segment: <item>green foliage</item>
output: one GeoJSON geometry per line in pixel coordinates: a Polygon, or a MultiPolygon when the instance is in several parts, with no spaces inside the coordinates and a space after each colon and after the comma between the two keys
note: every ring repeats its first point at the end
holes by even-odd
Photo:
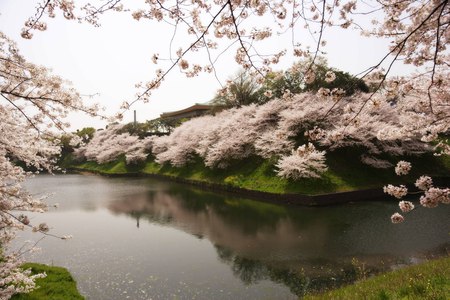
{"type": "Polygon", "coordinates": [[[177,127],[188,119],[168,118],[156,118],[158,119],[149,120],[144,123],[137,122],[135,125],[133,121],[127,124],[126,124],[118,130],[117,129],[117,134],[129,133],[130,135],[139,136],[141,139],[148,136],[155,135],[161,136],[162,135],[168,134],[173,131],[173,129],[177,127]]]}
{"type": "Polygon", "coordinates": [[[424,154],[420,156],[413,156],[393,157],[386,155],[379,157],[390,161],[394,166],[400,160],[405,160],[411,162],[413,167],[410,173],[405,176],[397,176],[394,171],[394,167],[386,169],[378,169],[362,164],[358,158],[364,153],[365,149],[343,148],[327,153],[327,163],[329,170],[323,175],[330,179],[335,185],[340,187],[344,190],[354,190],[364,188],[374,188],[383,186],[389,183],[394,184],[398,184],[413,183],[420,176],[426,174],[432,176],[447,176],[450,172],[450,166],[445,166],[445,157],[436,157],[431,154],[424,154]]]}
{"type": "Polygon", "coordinates": [[[123,126],[118,130],[117,129],[117,134],[129,133],[130,135],[139,136],[139,138],[144,138],[147,134],[147,133],[150,129],[149,123],[148,122],[144,123],[135,122],[137,123],[135,125],[134,122],[129,122],[131,123],[126,124],[123,126]]]}
{"type": "Polygon", "coordinates": [[[83,129],[79,130],[76,131],[76,134],[84,140],[82,141],[86,143],[88,142],[92,139],[95,133],[95,128],[91,127],[84,127],[83,129]]]}
{"type": "MultiPolygon", "coordinates": [[[[63,134],[60,138],[61,152],[61,156],[59,164],[61,164],[61,161],[65,160],[67,156],[73,152],[74,150],[74,146],[70,145],[70,144],[72,137],[71,135],[63,134]]],[[[93,137],[96,130],[92,127],[86,127],[73,133],[77,135],[82,139],[83,143],[88,143],[92,138],[93,137]]]]}
{"type": "Polygon", "coordinates": [[[73,153],[65,153],[67,154],[63,154],[58,161],[57,165],[61,168],[64,169],[69,168],[76,163],[73,153]]]}
{"type": "Polygon", "coordinates": [[[159,118],[147,121],[148,131],[150,135],[156,135],[160,136],[162,135],[169,134],[177,127],[187,120],[188,119],[166,118],[159,118]]]}
{"type": "Polygon", "coordinates": [[[61,153],[62,157],[63,156],[74,151],[74,147],[70,145],[70,142],[72,138],[70,135],[64,134],[60,137],[61,153]]]}
{"type": "Polygon", "coordinates": [[[236,76],[232,79],[230,84],[224,96],[218,93],[212,101],[216,106],[227,107],[239,107],[253,103],[257,103],[259,99],[258,90],[259,86],[253,78],[245,71],[239,71],[236,76]]]}
{"type": "Polygon", "coordinates": [[[402,299],[450,299],[450,258],[444,258],[424,263],[423,264],[409,267],[361,281],[349,286],[315,296],[308,296],[304,299],[402,299]]]}
{"type": "Polygon", "coordinates": [[[316,76],[315,80],[313,83],[305,85],[304,91],[318,91],[321,87],[330,89],[339,88],[344,90],[347,96],[353,95],[356,91],[369,92],[369,87],[365,84],[363,80],[354,77],[348,73],[329,67],[325,64],[318,64],[314,66],[314,72],[316,76]],[[328,71],[332,71],[336,76],[335,80],[329,83],[325,81],[325,75],[328,71]]]}
{"type": "Polygon", "coordinates": [[[369,88],[364,81],[353,76],[348,73],[329,67],[325,59],[321,58],[317,58],[314,65],[311,68],[315,75],[315,81],[306,85],[304,78],[304,72],[310,67],[311,61],[306,60],[297,62],[289,69],[285,71],[271,72],[266,75],[265,82],[260,86],[249,74],[244,71],[240,71],[234,78],[230,79],[231,83],[224,94],[219,92],[212,101],[213,104],[224,107],[238,107],[255,103],[263,104],[273,98],[281,98],[287,89],[293,94],[297,94],[310,91],[317,92],[320,88],[337,89],[343,89],[348,97],[358,91],[369,92],[369,88]],[[336,77],[334,81],[328,83],[325,79],[325,74],[329,71],[333,71],[336,77]],[[266,91],[272,91],[272,96],[268,98],[265,94],[266,91]]]}
{"type": "Polygon", "coordinates": [[[299,72],[293,71],[290,69],[283,72],[271,72],[267,74],[264,83],[258,92],[259,98],[259,102],[264,103],[268,101],[273,98],[278,98],[282,97],[286,90],[288,90],[295,95],[304,91],[303,78],[303,74],[299,72]],[[273,96],[269,98],[264,95],[265,92],[270,90],[273,96]]]}
{"type": "Polygon", "coordinates": [[[13,300],[67,300],[84,299],[77,290],[76,283],[69,272],[64,268],[32,263],[27,263],[22,266],[25,269],[31,268],[33,274],[46,272],[47,277],[38,279],[36,281],[38,288],[29,294],[17,294],[12,297],[13,300]]]}
{"type": "Polygon", "coordinates": [[[327,88],[331,90],[337,88],[343,89],[348,97],[358,91],[369,92],[369,88],[364,81],[353,76],[348,73],[329,67],[324,59],[319,58],[312,67],[315,77],[314,83],[306,84],[304,80],[304,73],[310,65],[310,61],[300,61],[293,65],[289,70],[282,72],[271,72],[266,77],[266,81],[258,91],[259,99],[259,103],[267,102],[270,99],[263,94],[268,90],[272,91],[273,97],[278,98],[282,96],[285,92],[287,90],[294,94],[311,91],[316,92],[321,88],[327,88]],[[332,71],[336,76],[335,80],[329,83],[325,79],[325,75],[328,71],[332,71]]]}

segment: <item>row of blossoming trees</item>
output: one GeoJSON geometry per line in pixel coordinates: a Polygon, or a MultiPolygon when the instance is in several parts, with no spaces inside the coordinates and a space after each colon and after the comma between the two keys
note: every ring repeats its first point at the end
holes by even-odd
{"type": "MultiPolygon", "coordinates": [[[[233,108],[211,115],[191,119],[175,129],[170,135],[140,139],[127,133],[121,133],[121,125],[110,126],[107,130],[99,131],[89,143],[76,150],[76,154],[79,158],[104,163],[117,159],[120,155],[124,155],[128,164],[146,160],[150,153],[159,164],[168,163],[175,167],[185,166],[199,157],[203,160],[205,166],[211,168],[226,168],[230,162],[247,158],[255,155],[275,161],[274,167],[279,176],[293,180],[304,178],[320,178],[321,174],[327,170],[326,153],[341,148],[357,148],[364,153],[358,158],[369,167],[380,168],[394,168],[393,164],[385,159],[386,155],[399,158],[434,151],[438,154],[448,154],[448,148],[438,134],[449,125],[434,114],[429,113],[426,103],[426,89],[421,86],[422,82],[410,82],[410,90],[402,90],[392,97],[389,85],[396,84],[397,78],[394,83],[386,81],[386,88],[372,94],[358,93],[350,96],[338,91],[325,91],[321,90],[317,93],[306,93],[294,94],[287,90],[281,98],[277,98],[261,105],[252,104],[238,108],[233,108]],[[371,99],[359,114],[354,114],[370,94],[371,99]],[[322,108],[331,104],[334,108],[327,111],[322,108]]],[[[450,190],[433,187],[431,178],[423,175],[415,184],[426,194],[420,199],[423,206],[434,207],[441,203],[449,203],[450,190]]],[[[400,199],[408,194],[405,186],[386,185],[385,192],[400,199]]],[[[400,161],[395,168],[397,175],[406,175],[412,167],[408,162],[400,161]]],[[[414,207],[411,202],[401,201],[400,207],[405,213],[414,207]]],[[[398,213],[391,218],[395,223],[404,220],[398,213]]],[[[448,107],[442,106],[443,112],[447,113],[448,107]]]]}

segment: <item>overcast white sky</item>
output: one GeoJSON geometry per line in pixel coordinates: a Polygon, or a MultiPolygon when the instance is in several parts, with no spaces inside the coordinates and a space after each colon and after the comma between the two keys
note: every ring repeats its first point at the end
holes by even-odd
{"type": "MultiPolygon", "coordinates": [[[[102,18],[100,29],[87,24],[79,24],[74,21],[69,22],[60,17],[48,20],[48,29],[43,32],[35,32],[32,40],[24,40],[19,36],[25,21],[35,13],[36,1],[24,0],[0,0],[0,30],[16,41],[22,54],[30,61],[53,69],[54,73],[71,81],[81,94],[100,94],[92,100],[107,108],[106,113],[112,115],[117,111],[121,103],[126,100],[133,100],[136,92],[134,85],[141,81],[148,81],[154,78],[155,69],[162,67],[154,65],[151,61],[152,53],[157,53],[168,58],[168,47],[171,34],[170,28],[157,23],[144,20],[137,22],[127,13],[111,13],[102,18]]],[[[138,122],[158,117],[160,113],[184,108],[196,103],[206,102],[212,99],[216,91],[221,86],[211,74],[204,74],[196,78],[187,78],[176,70],[168,76],[159,90],[154,93],[149,103],[136,105],[125,115],[124,122],[130,122],[133,118],[133,109],[137,110],[138,122]]],[[[327,45],[325,49],[330,66],[355,74],[376,63],[386,52],[388,43],[384,40],[363,38],[357,32],[329,31],[326,34],[327,45]]],[[[223,56],[221,61],[216,65],[222,81],[237,72],[239,68],[234,61],[234,50],[223,56]]],[[[74,113],[69,119],[73,130],[87,126],[104,127],[105,122],[74,113]]],[[[278,46],[286,44],[285,48],[290,49],[289,39],[278,38],[274,36],[269,43],[278,46]]],[[[287,69],[295,60],[289,56],[281,61],[278,69],[287,69]]],[[[194,37],[180,35],[176,49],[183,44],[187,45],[194,37]]],[[[398,65],[392,74],[403,74],[412,70],[398,65]]]]}

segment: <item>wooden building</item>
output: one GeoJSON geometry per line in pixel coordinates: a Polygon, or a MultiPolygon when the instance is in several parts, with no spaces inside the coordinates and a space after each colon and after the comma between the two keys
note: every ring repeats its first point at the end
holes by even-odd
{"type": "Polygon", "coordinates": [[[194,105],[184,109],[176,111],[168,112],[163,113],[160,115],[161,119],[171,119],[173,120],[188,119],[204,115],[210,111],[215,107],[214,105],[198,104],[194,104],[194,105]]]}

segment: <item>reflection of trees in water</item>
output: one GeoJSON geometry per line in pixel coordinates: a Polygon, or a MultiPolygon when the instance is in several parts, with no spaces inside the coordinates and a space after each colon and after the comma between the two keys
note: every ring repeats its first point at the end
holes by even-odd
{"type": "Polygon", "coordinates": [[[229,198],[212,194],[192,193],[183,194],[179,193],[152,192],[145,194],[136,194],[118,201],[112,202],[109,207],[114,213],[125,213],[133,217],[137,220],[145,220],[155,223],[179,228],[197,237],[206,237],[214,244],[220,260],[230,266],[235,276],[248,285],[264,280],[268,280],[285,285],[296,295],[303,295],[310,286],[310,278],[290,267],[298,267],[305,262],[298,259],[300,252],[307,247],[312,254],[316,247],[321,247],[325,236],[329,235],[326,224],[321,225],[311,218],[295,218],[297,222],[293,220],[293,213],[286,208],[264,203],[258,203],[250,200],[229,198]],[[315,230],[310,229],[311,221],[314,225],[315,230]],[[270,263],[266,260],[272,256],[270,263]],[[308,238],[308,232],[313,236],[308,238]],[[302,239],[297,237],[303,235],[302,239]]]}
{"type": "MultiPolygon", "coordinates": [[[[365,257],[360,260],[353,258],[349,258],[345,259],[340,262],[322,262],[313,267],[315,270],[301,268],[301,262],[287,266],[274,265],[270,262],[266,262],[250,259],[236,255],[232,250],[216,245],[215,246],[219,260],[224,263],[230,265],[234,275],[247,285],[256,284],[263,280],[269,280],[273,282],[285,285],[294,294],[300,297],[310,293],[319,293],[353,283],[358,280],[364,279],[373,275],[389,271],[396,267],[401,267],[411,263],[403,260],[403,264],[395,258],[391,257],[365,257]],[[385,261],[385,264],[374,263],[373,259],[385,261]]],[[[421,254],[423,256],[418,260],[447,256],[450,244],[446,243],[440,246],[421,254]]],[[[305,262],[306,267],[309,262],[305,262]]]]}
{"type": "MultiPolygon", "coordinates": [[[[145,219],[153,223],[175,227],[194,235],[208,238],[211,242],[232,249],[242,256],[259,259],[263,256],[274,255],[296,259],[309,260],[323,258],[334,260],[347,256],[388,256],[407,257],[437,246],[448,240],[448,234],[443,226],[424,229],[422,225],[430,216],[424,215],[421,220],[418,214],[408,227],[394,226],[386,220],[386,215],[392,210],[384,203],[376,203],[319,208],[292,207],[276,205],[191,189],[175,184],[164,189],[130,194],[110,203],[109,209],[115,213],[124,213],[140,220],[145,219]],[[414,239],[410,238],[414,231],[414,239]]],[[[432,211],[438,215],[436,221],[448,219],[444,209],[432,211]]]]}
{"type": "MultiPolygon", "coordinates": [[[[295,208],[263,203],[179,187],[163,190],[132,194],[110,203],[109,208],[113,213],[124,213],[133,217],[138,222],[144,219],[152,223],[171,226],[189,233],[198,238],[206,237],[215,246],[220,260],[231,267],[234,274],[246,284],[253,284],[263,280],[268,280],[285,285],[296,295],[302,296],[307,292],[321,291],[353,281],[361,276],[360,266],[351,263],[355,256],[361,264],[365,263],[365,272],[369,274],[384,271],[399,263],[412,263],[408,259],[415,250],[407,249],[400,253],[387,251],[395,247],[395,243],[402,244],[409,236],[403,236],[401,231],[396,232],[400,226],[389,230],[390,222],[386,221],[386,210],[384,205],[375,203],[370,205],[326,208],[295,208]],[[382,235],[377,232],[376,227],[381,227],[382,235]]],[[[434,247],[428,244],[426,249],[434,247]]]]}
{"type": "Polygon", "coordinates": [[[336,272],[330,269],[325,271],[322,275],[311,276],[307,274],[303,269],[297,270],[289,268],[282,268],[273,266],[269,263],[263,263],[263,262],[242,257],[236,255],[230,250],[221,246],[215,245],[216,250],[220,261],[230,265],[234,275],[247,285],[255,284],[263,280],[269,280],[273,282],[285,285],[294,294],[298,296],[303,296],[309,293],[322,291],[338,287],[344,284],[353,282],[357,279],[356,273],[352,265],[346,267],[336,272]]]}
{"type": "Polygon", "coordinates": [[[217,196],[207,197],[211,194],[204,195],[200,199],[196,193],[188,193],[184,196],[163,192],[153,192],[146,194],[136,194],[118,201],[110,202],[109,209],[115,213],[124,213],[134,217],[136,221],[145,219],[151,222],[178,228],[196,236],[207,237],[212,243],[223,245],[244,256],[259,259],[272,255],[288,257],[297,257],[300,249],[305,253],[315,254],[317,248],[323,248],[323,244],[329,235],[330,226],[321,220],[314,220],[305,223],[305,218],[294,218],[287,208],[243,199],[235,199],[217,196]]]}
{"type": "MultiPolygon", "coordinates": [[[[297,227],[303,227],[318,220],[326,226],[332,224],[332,226],[328,226],[330,230],[342,229],[342,226],[350,226],[350,223],[339,222],[340,216],[334,213],[318,215],[310,212],[315,209],[304,207],[299,210],[298,207],[292,207],[261,202],[224,194],[216,194],[199,190],[187,188],[183,186],[175,185],[169,187],[163,191],[152,191],[145,193],[141,193],[131,194],[126,198],[113,202],[109,207],[113,212],[122,213],[130,213],[130,209],[143,212],[149,221],[158,221],[161,214],[168,213],[160,203],[166,202],[166,208],[173,208],[169,203],[176,204],[178,210],[188,211],[193,214],[203,214],[208,211],[212,210],[223,222],[233,226],[239,226],[240,231],[244,234],[253,235],[263,230],[267,231],[276,229],[281,220],[288,220],[297,227]]],[[[165,220],[164,216],[161,221],[165,220]]]]}
{"type": "Polygon", "coordinates": [[[224,222],[232,226],[238,226],[242,234],[254,235],[262,229],[266,230],[275,229],[280,219],[289,218],[285,208],[263,203],[255,203],[251,200],[228,198],[223,196],[201,192],[197,193],[189,190],[183,190],[179,191],[176,189],[172,191],[140,193],[131,195],[118,201],[115,201],[109,204],[109,209],[115,213],[125,213],[136,217],[138,216],[143,217],[149,221],[165,224],[169,221],[173,220],[172,215],[181,216],[180,212],[194,216],[206,215],[211,211],[224,222]]]}
{"type": "Polygon", "coordinates": [[[288,217],[288,213],[285,207],[265,203],[261,203],[246,199],[238,198],[221,194],[215,194],[193,189],[173,188],[166,192],[172,197],[176,198],[181,207],[194,213],[202,213],[209,210],[213,210],[216,215],[220,217],[223,222],[232,225],[238,225],[242,234],[249,235],[254,235],[262,229],[267,230],[274,230],[281,219],[288,217]]]}

